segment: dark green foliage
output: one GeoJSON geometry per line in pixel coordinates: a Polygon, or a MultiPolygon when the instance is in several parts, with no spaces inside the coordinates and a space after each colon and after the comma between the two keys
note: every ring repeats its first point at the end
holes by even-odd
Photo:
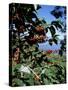
{"type": "Polygon", "coordinates": [[[61,19],[66,11],[65,7],[56,6],[52,12],[51,10],[51,14],[56,18],[60,18],[61,16],[61,19]]]}
{"type": "Polygon", "coordinates": [[[53,41],[52,39],[49,39],[49,44],[52,45],[53,41]]]}
{"type": "Polygon", "coordinates": [[[52,35],[52,36],[56,33],[55,30],[56,29],[52,26],[50,27],[50,31],[52,35]]]}
{"type": "Polygon", "coordinates": [[[54,43],[57,44],[58,43],[56,39],[53,39],[54,43]]]}

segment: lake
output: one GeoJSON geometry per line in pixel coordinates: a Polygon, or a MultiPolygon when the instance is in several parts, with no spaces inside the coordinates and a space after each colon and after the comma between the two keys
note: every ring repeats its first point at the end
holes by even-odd
{"type": "Polygon", "coordinates": [[[37,44],[39,45],[39,50],[44,51],[51,50],[56,51],[54,50],[59,50],[61,46],[61,45],[58,41],[58,44],[53,43],[52,47],[50,44],[49,46],[49,42],[48,41],[46,42],[37,44]]]}

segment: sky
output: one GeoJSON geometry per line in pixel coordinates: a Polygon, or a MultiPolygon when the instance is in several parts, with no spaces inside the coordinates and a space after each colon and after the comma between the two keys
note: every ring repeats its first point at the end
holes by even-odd
{"type": "Polygon", "coordinates": [[[45,44],[45,42],[43,43],[39,43],[39,50],[45,51],[50,50],[55,50],[53,51],[58,50],[59,50],[61,46],[61,44],[59,43],[57,44],[53,43],[51,47],[51,44],[50,46],[48,40],[45,44]]]}
{"type": "Polygon", "coordinates": [[[52,16],[50,12],[54,9],[55,6],[50,6],[48,5],[44,6],[46,5],[42,5],[40,9],[37,11],[38,15],[40,18],[44,18],[45,20],[45,22],[46,20],[48,24],[49,23],[54,20],[55,20],[55,17],[53,15],[52,16]]]}
{"type": "MultiPolygon", "coordinates": [[[[45,20],[46,21],[48,22],[46,23],[52,23],[50,22],[56,19],[50,12],[53,10],[54,10],[55,6],[53,5],[41,5],[41,7],[38,11],[37,9],[37,14],[39,18],[44,18],[45,20]]],[[[63,12],[64,10],[64,8],[60,8],[62,9],[58,9],[63,12]]],[[[65,20],[63,16],[61,20],[65,22],[65,20]]],[[[62,7],[62,6],[61,5],[61,7],[62,7]]]]}

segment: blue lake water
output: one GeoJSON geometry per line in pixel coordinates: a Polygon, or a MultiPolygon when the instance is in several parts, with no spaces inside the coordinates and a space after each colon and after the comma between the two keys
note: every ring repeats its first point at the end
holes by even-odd
{"type": "Polygon", "coordinates": [[[45,51],[50,50],[59,50],[61,45],[60,43],[56,44],[53,43],[52,47],[51,44],[50,46],[48,41],[46,42],[37,44],[39,45],[39,50],[45,51]]]}

